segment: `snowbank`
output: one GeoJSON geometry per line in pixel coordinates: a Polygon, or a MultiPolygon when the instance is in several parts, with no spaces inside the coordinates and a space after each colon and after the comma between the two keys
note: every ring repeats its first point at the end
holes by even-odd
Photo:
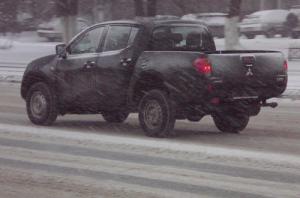
{"type": "Polygon", "coordinates": [[[10,49],[13,45],[13,41],[5,38],[0,38],[0,50],[10,49]]]}

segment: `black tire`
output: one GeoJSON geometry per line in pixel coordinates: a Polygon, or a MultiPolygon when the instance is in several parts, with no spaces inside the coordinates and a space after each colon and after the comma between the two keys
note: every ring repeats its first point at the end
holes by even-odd
{"type": "Polygon", "coordinates": [[[292,30],[291,37],[294,39],[298,39],[300,34],[299,32],[293,31],[292,30]]]}
{"type": "Polygon", "coordinates": [[[103,112],[102,115],[105,121],[109,122],[110,123],[120,123],[124,122],[127,118],[129,114],[130,113],[119,111],[114,111],[110,112],[103,112]]]}
{"type": "Polygon", "coordinates": [[[285,38],[289,38],[291,36],[291,32],[287,30],[281,33],[281,37],[285,38]]]}
{"type": "Polygon", "coordinates": [[[269,29],[266,33],[265,31],[265,36],[268,38],[274,38],[276,34],[276,31],[273,29],[269,29]]]}
{"type": "Polygon", "coordinates": [[[225,114],[225,113],[223,114],[216,114],[212,116],[215,124],[218,129],[222,132],[231,133],[238,133],[246,128],[248,124],[249,120],[249,115],[241,113],[230,113],[225,114]]]}
{"type": "Polygon", "coordinates": [[[158,90],[151,90],[143,96],[140,102],[139,107],[139,121],[142,128],[147,136],[164,138],[165,137],[174,136],[175,134],[173,129],[175,124],[176,119],[175,117],[176,115],[175,106],[169,97],[164,91],[158,90]]]}
{"type": "Polygon", "coordinates": [[[42,82],[40,82],[31,86],[26,96],[26,102],[27,114],[31,122],[37,125],[44,125],[48,126],[53,124],[57,118],[58,114],[57,103],[57,99],[55,94],[51,88],[46,84],[42,82]]]}
{"type": "Polygon", "coordinates": [[[245,34],[246,38],[249,39],[254,39],[256,35],[254,34],[245,34]]]}
{"type": "Polygon", "coordinates": [[[292,13],[288,14],[288,15],[286,19],[286,21],[284,25],[288,28],[291,29],[296,28],[299,22],[298,16],[296,14],[292,13]]]}

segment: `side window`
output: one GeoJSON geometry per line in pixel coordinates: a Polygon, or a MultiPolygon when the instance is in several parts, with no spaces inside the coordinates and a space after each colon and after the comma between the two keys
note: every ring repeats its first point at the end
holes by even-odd
{"type": "Polygon", "coordinates": [[[132,26],[130,37],[128,43],[128,45],[132,45],[139,31],[139,28],[133,27],[132,26]]]}
{"type": "Polygon", "coordinates": [[[215,51],[216,49],[213,38],[209,32],[205,30],[204,29],[202,36],[202,48],[207,50],[208,51],[215,51]]]}
{"type": "Polygon", "coordinates": [[[104,46],[104,51],[111,51],[123,49],[127,47],[132,27],[128,26],[111,26],[108,33],[104,46]]]}
{"type": "Polygon", "coordinates": [[[101,37],[105,27],[101,27],[90,30],[90,31],[83,34],[80,38],[70,45],[69,49],[69,53],[72,54],[94,53],[97,52],[100,42],[101,37]]]}

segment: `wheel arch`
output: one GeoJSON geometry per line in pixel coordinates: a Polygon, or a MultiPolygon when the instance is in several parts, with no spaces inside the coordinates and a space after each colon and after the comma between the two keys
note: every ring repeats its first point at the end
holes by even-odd
{"type": "Polygon", "coordinates": [[[158,72],[154,71],[148,71],[140,73],[138,76],[134,81],[129,99],[131,103],[136,104],[138,103],[144,94],[148,91],[152,89],[158,89],[163,90],[168,94],[170,94],[170,90],[167,85],[163,76],[163,75],[158,72]]]}
{"type": "Polygon", "coordinates": [[[44,74],[39,72],[29,72],[31,73],[27,73],[23,78],[21,86],[21,95],[23,99],[25,99],[28,92],[31,86],[36,83],[41,82],[46,83],[49,87],[54,88],[54,81],[48,77],[44,74]]]}

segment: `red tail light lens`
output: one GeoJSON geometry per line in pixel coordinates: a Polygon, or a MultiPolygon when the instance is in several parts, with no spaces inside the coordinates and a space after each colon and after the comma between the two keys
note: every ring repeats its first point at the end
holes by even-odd
{"type": "Polygon", "coordinates": [[[288,69],[288,63],[285,59],[284,63],[283,68],[284,66],[284,71],[286,71],[287,73],[288,69]]]}
{"type": "Polygon", "coordinates": [[[195,60],[193,64],[195,68],[196,68],[199,73],[207,75],[210,75],[212,71],[212,66],[208,59],[206,58],[199,58],[195,60]]]}

